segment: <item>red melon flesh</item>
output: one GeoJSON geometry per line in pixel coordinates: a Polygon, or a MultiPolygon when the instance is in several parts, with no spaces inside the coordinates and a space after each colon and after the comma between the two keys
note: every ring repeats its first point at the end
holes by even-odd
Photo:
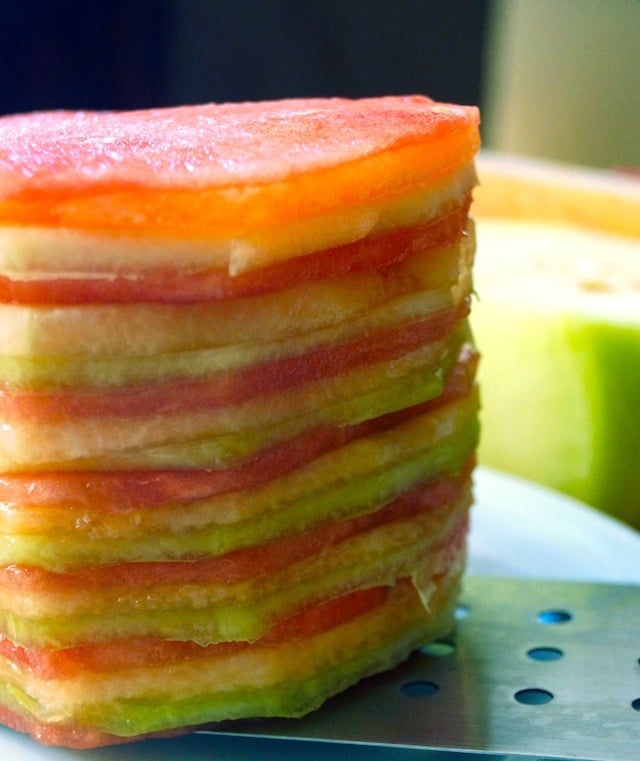
{"type": "MultiPolygon", "coordinates": [[[[349,622],[383,604],[389,593],[389,587],[375,587],[349,593],[338,598],[304,608],[285,620],[278,623],[256,643],[232,642],[203,647],[190,642],[169,642],[148,638],[132,639],[110,643],[95,647],[80,647],[57,652],[28,650],[11,644],[9,640],[0,637],[0,655],[22,668],[28,669],[43,679],[68,678],[81,671],[90,670],[96,672],[120,668],[133,669],[148,665],[228,655],[250,647],[267,648],[301,638],[310,637],[349,622]]],[[[80,747],[123,742],[122,738],[88,730],[76,730],[62,726],[49,726],[0,708],[0,721],[18,730],[38,735],[37,739],[44,744],[63,744],[80,747]],[[84,737],[81,743],[74,742],[74,735],[84,737]]],[[[409,585],[409,580],[402,580],[399,585],[409,585]]]]}
{"type": "Polygon", "coordinates": [[[435,103],[421,96],[352,100],[287,100],[269,103],[209,105],[121,113],[55,112],[6,117],[0,123],[0,222],[96,229],[137,229],[159,235],[178,233],[190,238],[209,233],[238,235],[397,195],[425,185],[471,161],[479,145],[477,108],[435,103]]]}

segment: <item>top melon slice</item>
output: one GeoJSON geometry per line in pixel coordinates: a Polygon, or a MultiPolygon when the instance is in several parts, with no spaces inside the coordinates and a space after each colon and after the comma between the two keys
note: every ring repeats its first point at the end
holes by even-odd
{"type": "Polygon", "coordinates": [[[305,99],[255,103],[191,106],[128,112],[44,112],[0,118],[0,225],[21,224],[91,230],[139,231],[192,236],[241,235],[363,204],[369,204],[418,190],[470,163],[479,145],[477,108],[440,104],[422,96],[392,97],[368,99],[305,99]]]}

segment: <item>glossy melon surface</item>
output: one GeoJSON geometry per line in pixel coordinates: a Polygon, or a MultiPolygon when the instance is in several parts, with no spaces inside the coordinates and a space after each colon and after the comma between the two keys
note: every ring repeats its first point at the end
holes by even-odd
{"type": "Polygon", "coordinates": [[[475,236],[468,211],[476,178],[473,159],[478,146],[478,110],[413,96],[358,100],[293,100],[270,103],[210,105],[126,113],[43,113],[0,118],[0,720],[44,743],[88,747],[189,731],[198,726],[241,717],[300,716],[365,676],[392,666],[422,644],[449,631],[464,560],[478,429],[477,354],[469,328],[475,236]]]}

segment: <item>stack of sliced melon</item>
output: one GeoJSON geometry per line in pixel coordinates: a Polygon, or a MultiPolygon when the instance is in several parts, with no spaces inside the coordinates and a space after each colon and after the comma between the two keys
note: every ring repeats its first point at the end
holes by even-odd
{"type": "Polygon", "coordinates": [[[311,100],[189,107],[126,113],[46,113],[0,118],[0,719],[46,743],[85,747],[174,732],[238,717],[299,716],[364,676],[392,666],[421,644],[448,631],[463,566],[477,426],[476,355],[467,326],[475,236],[467,216],[479,139],[476,109],[435,103],[423,97],[359,100],[311,100]]]}

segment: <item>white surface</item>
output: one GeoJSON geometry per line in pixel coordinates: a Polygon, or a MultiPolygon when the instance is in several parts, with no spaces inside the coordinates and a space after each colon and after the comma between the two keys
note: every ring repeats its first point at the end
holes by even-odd
{"type": "Polygon", "coordinates": [[[476,504],[473,509],[468,572],[477,575],[528,577],[552,579],[640,584],[640,533],[575,500],[543,487],[488,469],[478,468],[475,479],[476,504]]]}
{"type": "MultiPolygon", "coordinates": [[[[476,475],[476,503],[474,507],[470,547],[469,574],[567,579],[578,581],[599,581],[640,584],[640,534],[576,502],[546,489],[529,484],[518,479],[480,468],[476,475]]],[[[150,741],[88,751],[71,751],[66,749],[42,747],[25,736],[0,727],[0,752],[4,758],[25,761],[203,761],[255,761],[260,758],[276,761],[337,761],[348,756],[353,761],[474,761],[488,758],[468,754],[434,753],[353,746],[344,746],[204,735],[196,735],[164,741],[150,741]]]]}

